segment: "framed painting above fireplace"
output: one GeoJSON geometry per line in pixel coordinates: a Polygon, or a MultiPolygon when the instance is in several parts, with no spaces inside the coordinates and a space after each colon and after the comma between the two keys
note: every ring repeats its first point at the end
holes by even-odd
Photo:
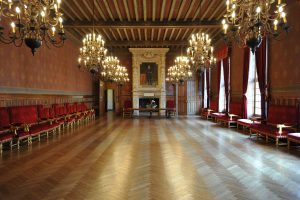
{"type": "Polygon", "coordinates": [[[158,67],[156,63],[152,62],[144,62],[140,64],[140,85],[142,86],[146,86],[155,87],[158,83],[158,67]]]}

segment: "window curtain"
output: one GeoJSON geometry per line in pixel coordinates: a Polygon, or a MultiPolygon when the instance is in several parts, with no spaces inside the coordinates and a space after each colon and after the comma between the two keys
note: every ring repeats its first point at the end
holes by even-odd
{"type": "Polygon", "coordinates": [[[229,110],[228,107],[229,103],[228,105],[229,95],[229,57],[227,57],[223,59],[223,63],[224,77],[225,94],[226,98],[225,97],[226,105],[226,112],[230,111],[229,110]]]}
{"type": "Polygon", "coordinates": [[[247,99],[246,95],[248,86],[249,67],[250,55],[250,50],[247,46],[245,49],[244,47],[244,51],[243,66],[243,98],[243,118],[247,118],[247,99]]]}
{"type": "Polygon", "coordinates": [[[265,107],[266,99],[266,58],[266,38],[264,38],[259,48],[257,48],[255,53],[256,61],[257,74],[260,92],[261,94],[261,112],[262,118],[266,118],[266,105],[265,107]]]}
{"type": "Polygon", "coordinates": [[[210,93],[209,95],[210,87],[210,73],[209,75],[210,71],[210,68],[207,68],[206,71],[206,86],[207,92],[206,90],[207,94],[207,106],[209,109],[210,105],[209,107],[210,103],[209,105],[210,101],[210,93]]]}
{"type": "MultiPolygon", "coordinates": [[[[220,83],[221,79],[220,81],[221,73],[221,60],[220,60],[218,61],[217,62],[217,79],[218,77],[217,82],[218,80],[217,87],[218,99],[220,98],[220,94],[219,96],[220,92],[220,83]]],[[[219,110],[219,103],[217,103],[217,110],[219,110]]],[[[218,102],[220,101],[216,101],[218,102]]]]}

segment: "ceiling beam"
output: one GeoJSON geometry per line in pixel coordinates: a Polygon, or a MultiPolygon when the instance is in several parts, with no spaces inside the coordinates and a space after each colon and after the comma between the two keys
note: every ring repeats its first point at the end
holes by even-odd
{"type": "Polygon", "coordinates": [[[83,9],[81,5],[78,5],[80,4],[76,1],[74,1],[74,2],[76,6],[85,17],[87,19],[90,21],[90,18],[83,9]]]}
{"type": "Polygon", "coordinates": [[[138,5],[137,0],[134,0],[134,9],[136,20],[137,21],[139,21],[138,6],[137,3],[138,5]]]}
{"type": "Polygon", "coordinates": [[[123,2],[125,9],[128,21],[132,21],[131,20],[130,14],[127,2],[127,0],[123,0],[123,2]]]}
{"type": "Polygon", "coordinates": [[[161,10],[160,21],[163,21],[164,15],[165,10],[166,0],[163,0],[161,10]]]}
{"type": "Polygon", "coordinates": [[[177,15],[176,20],[177,21],[179,21],[181,14],[185,5],[186,1],[182,1],[177,15]]]}
{"type": "Polygon", "coordinates": [[[96,1],[95,4],[95,6],[97,10],[100,14],[103,20],[106,21],[108,20],[106,18],[98,3],[98,1],[96,1]]]}
{"type": "MultiPolygon", "coordinates": [[[[162,21],[145,21],[147,22],[141,21],[133,21],[129,22],[125,21],[111,21],[113,20],[106,21],[100,20],[96,22],[95,23],[95,28],[102,28],[106,29],[113,28],[145,28],[149,29],[156,28],[185,28],[183,29],[190,28],[219,28],[221,27],[220,22],[216,20],[212,20],[208,21],[207,20],[197,21],[188,20],[186,21],[182,20],[178,21],[173,21],[175,20],[169,21],[166,20],[162,21]]],[[[64,27],[67,28],[89,28],[93,26],[93,23],[90,21],[84,20],[86,21],[78,21],[80,20],[73,21],[69,20],[69,21],[64,22],[64,27]]]]}
{"type": "Polygon", "coordinates": [[[152,5],[152,21],[155,21],[156,17],[156,0],[153,0],[152,5]]]}
{"type": "Polygon", "coordinates": [[[118,16],[121,22],[122,20],[123,22],[123,19],[119,8],[117,0],[112,1],[114,2],[114,5],[116,9],[118,16]]]}
{"type": "Polygon", "coordinates": [[[175,6],[176,1],[172,1],[171,7],[168,18],[168,20],[169,22],[172,18],[175,6]]]}
{"type": "Polygon", "coordinates": [[[190,5],[188,10],[184,18],[184,20],[185,22],[188,18],[191,12],[194,7],[194,5],[196,1],[197,0],[193,0],[190,5]]]}
{"type": "Polygon", "coordinates": [[[106,0],[102,0],[104,1],[104,3],[106,10],[108,13],[112,21],[114,21],[115,20],[109,6],[107,1],[106,0]]]}
{"type": "Polygon", "coordinates": [[[143,0],[143,15],[144,21],[147,21],[147,9],[146,0],[143,0]]]}
{"type": "Polygon", "coordinates": [[[125,41],[112,41],[106,42],[106,46],[109,47],[123,46],[125,47],[136,46],[140,47],[151,46],[187,46],[188,44],[188,42],[186,41],[178,41],[174,40],[162,41],[163,40],[155,41],[156,40],[152,41],[151,40],[145,41],[127,41],[123,40],[125,41]]]}

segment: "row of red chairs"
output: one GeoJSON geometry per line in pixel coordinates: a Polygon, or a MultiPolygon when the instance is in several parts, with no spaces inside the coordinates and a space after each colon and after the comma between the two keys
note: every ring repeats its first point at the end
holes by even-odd
{"type": "Polygon", "coordinates": [[[70,104],[68,103],[64,104],[53,104],[50,108],[43,105],[20,106],[12,107],[0,107],[0,149],[2,154],[3,143],[9,143],[11,148],[15,142],[19,149],[21,140],[27,140],[28,144],[31,144],[34,137],[36,137],[40,140],[42,134],[44,133],[48,136],[49,132],[55,133],[56,131],[60,132],[61,128],[68,127],[72,128],[76,124],[90,120],[95,118],[95,113],[93,109],[89,109],[85,103],[76,103],[70,104]]]}
{"type": "Polygon", "coordinates": [[[258,117],[254,117],[249,119],[242,119],[242,104],[237,102],[231,102],[229,108],[229,112],[217,112],[217,103],[212,100],[210,108],[202,109],[201,116],[206,119],[211,119],[216,122],[225,125],[229,127],[242,127],[244,131],[248,128],[250,137],[255,136],[257,137],[255,138],[264,137],[267,142],[271,138],[275,139],[276,145],[277,146],[281,144],[288,144],[289,147],[291,142],[300,143],[300,133],[294,133],[298,131],[300,114],[298,106],[274,105],[270,105],[268,111],[268,115],[267,119],[262,119],[258,117]]]}

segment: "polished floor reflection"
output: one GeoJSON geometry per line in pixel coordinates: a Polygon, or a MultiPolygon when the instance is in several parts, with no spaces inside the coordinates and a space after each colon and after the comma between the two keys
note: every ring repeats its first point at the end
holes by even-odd
{"type": "Polygon", "coordinates": [[[211,122],[200,119],[196,117],[173,119],[150,119],[146,118],[134,119],[125,119],[109,116],[84,126],[44,140],[39,143],[35,141],[31,147],[23,146],[20,151],[4,151],[0,163],[0,199],[85,199],[122,200],[129,199],[144,200],[203,199],[229,200],[240,199],[266,200],[289,199],[293,200],[300,199],[300,148],[295,148],[288,150],[284,147],[276,148],[274,144],[267,144],[263,141],[250,140],[247,136],[232,129],[223,128],[211,122]]]}

